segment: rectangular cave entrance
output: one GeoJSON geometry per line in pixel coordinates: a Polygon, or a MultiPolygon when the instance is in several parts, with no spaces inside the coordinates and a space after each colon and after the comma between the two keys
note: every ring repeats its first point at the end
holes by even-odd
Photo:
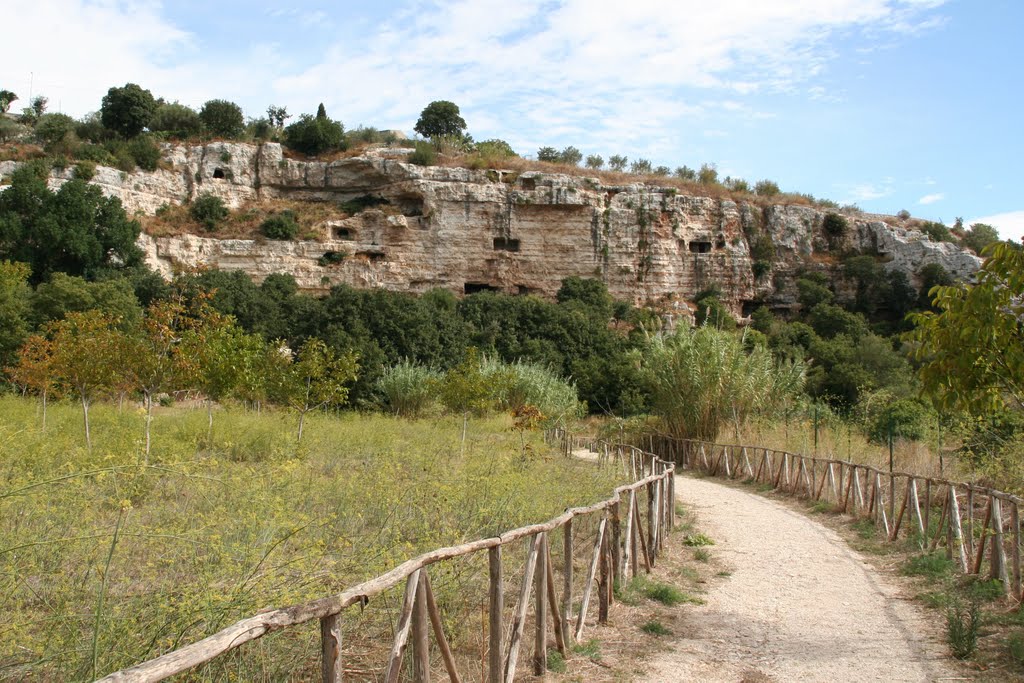
{"type": "Polygon", "coordinates": [[[345,240],[349,241],[354,240],[355,236],[354,232],[351,228],[343,227],[335,227],[333,230],[333,237],[337,240],[345,240]]]}
{"type": "Polygon", "coordinates": [[[356,256],[361,256],[366,258],[372,262],[376,262],[384,260],[386,257],[385,253],[381,251],[359,251],[361,252],[356,252],[356,256]]]}
{"type": "Polygon", "coordinates": [[[483,292],[498,292],[500,288],[484,283],[465,282],[464,285],[464,294],[468,295],[483,292]]]}
{"type": "Polygon", "coordinates": [[[520,239],[498,237],[493,239],[493,249],[496,251],[520,252],[520,239]]]}
{"type": "Polygon", "coordinates": [[[712,243],[709,241],[690,241],[688,245],[689,251],[692,253],[710,253],[712,249],[712,243]]]}

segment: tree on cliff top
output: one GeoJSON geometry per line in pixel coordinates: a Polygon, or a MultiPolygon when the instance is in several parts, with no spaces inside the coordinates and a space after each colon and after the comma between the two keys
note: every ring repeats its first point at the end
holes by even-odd
{"type": "Polygon", "coordinates": [[[465,120],[461,117],[459,107],[450,101],[433,101],[424,108],[414,128],[417,133],[427,138],[441,137],[445,136],[458,137],[462,136],[467,127],[465,120]]]}
{"type": "Polygon", "coordinates": [[[11,103],[18,99],[18,97],[14,92],[4,89],[0,91],[0,113],[7,113],[11,103]]]}
{"type": "Polygon", "coordinates": [[[315,117],[308,114],[301,115],[298,121],[294,122],[285,129],[285,142],[288,147],[307,155],[312,156],[331,151],[344,150],[347,145],[343,123],[328,118],[322,103],[315,117]]]}
{"type": "Polygon", "coordinates": [[[134,83],[128,83],[122,87],[111,87],[103,98],[100,111],[102,125],[109,130],[117,132],[128,138],[137,136],[149,125],[157,107],[156,102],[151,92],[134,83]]]}

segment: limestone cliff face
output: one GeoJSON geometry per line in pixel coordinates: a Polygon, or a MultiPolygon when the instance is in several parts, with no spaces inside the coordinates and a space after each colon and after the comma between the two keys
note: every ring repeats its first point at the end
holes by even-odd
{"type": "MultiPolygon", "coordinates": [[[[756,300],[783,306],[793,301],[792,274],[805,267],[827,269],[852,250],[879,256],[891,266],[913,275],[926,263],[939,263],[957,277],[968,277],[981,265],[978,257],[951,244],[930,242],[922,233],[898,227],[898,219],[849,214],[846,235],[829,239],[822,227],[826,212],[813,207],[790,205],[763,206],[678,193],[676,189],[643,184],[608,186],[598,179],[554,174],[417,166],[404,163],[402,150],[375,150],[366,155],[329,162],[287,160],[278,144],[214,143],[202,146],[169,146],[164,153],[171,169],[127,174],[101,166],[92,182],[121,199],[129,212],[151,213],[164,203],[183,203],[206,191],[221,197],[230,206],[273,198],[341,202],[371,195],[387,202],[346,219],[324,223],[319,241],[282,242],[193,236],[140,238],[151,266],[168,275],[176,269],[206,266],[243,270],[258,280],[271,273],[292,273],[302,289],[321,292],[338,283],[419,292],[440,286],[461,293],[486,289],[553,296],[564,277],[601,277],[615,297],[639,303],[653,302],[689,315],[684,301],[716,282],[737,314],[756,300]],[[755,278],[751,244],[765,246],[771,241],[755,278]],[[332,251],[336,263],[320,258],[332,251]]],[[[71,176],[68,172],[54,177],[55,184],[71,176]]]]}

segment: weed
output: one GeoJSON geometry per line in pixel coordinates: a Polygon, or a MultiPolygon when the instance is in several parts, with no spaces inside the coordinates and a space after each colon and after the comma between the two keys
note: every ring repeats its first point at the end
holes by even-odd
{"type": "Polygon", "coordinates": [[[971,602],[966,606],[962,603],[958,603],[947,609],[947,639],[954,657],[958,659],[967,659],[975,652],[980,624],[980,616],[977,602],[971,602]]]}
{"type": "Polygon", "coordinates": [[[902,569],[902,573],[906,575],[925,576],[935,579],[947,575],[953,571],[953,563],[942,554],[937,552],[933,553],[913,556],[907,560],[902,569]]]}
{"type": "Polygon", "coordinates": [[[549,649],[547,656],[547,666],[548,670],[557,673],[565,673],[567,669],[565,657],[556,649],[549,649]]]}
{"type": "Polygon", "coordinates": [[[861,519],[851,524],[851,526],[861,539],[868,540],[873,539],[877,531],[873,521],[869,519],[861,519]]]}
{"type": "Polygon", "coordinates": [[[827,513],[832,511],[832,504],[825,501],[818,501],[811,506],[810,511],[813,514],[818,514],[827,513]]]}
{"type": "Polygon", "coordinates": [[[723,570],[716,573],[716,576],[724,578],[732,576],[732,572],[727,570],[723,570]]]}
{"type": "Polygon", "coordinates": [[[703,548],[699,548],[694,551],[694,559],[701,562],[709,562],[711,555],[709,551],[703,548]]]}
{"type": "Polygon", "coordinates": [[[584,643],[578,643],[572,646],[571,651],[576,654],[595,660],[600,658],[600,642],[596,639],[591,639],[584,643]]]}
{"type": "Polygon", "coordinates": [[[969,600],[979,602],[991,602],[1002,598],[1006,595],[1003,583],[999,579],[982,580],[975,577],[971,577],[964,587],[964,593],[969,600]]]}
{"type": "Polygon", "coordinates": [[[716,543],[709,537],[701,532],[696,534],[689,534],[684,537],[684,545],[691,547],[696,547],[713,545],[716,543]]]}
{"type": "Polygon", "coordinates": [[[640,627],[642,631],[648,634],[656,636],[664,636],[671,635],[671,631],[660,622],[652,620],[645,623],[640,627]]]}
{"type": "Polygon", "coordinates": [[[1013,633],[1007,640],[1007,645],[1008,653],[1013,661],[1020,666],[1024,666],[1024,634],[1018,633],[1013,633]]]}

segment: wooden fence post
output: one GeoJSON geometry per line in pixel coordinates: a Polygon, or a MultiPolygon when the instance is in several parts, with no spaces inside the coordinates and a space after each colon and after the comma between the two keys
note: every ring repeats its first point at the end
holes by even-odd
{"type": "Polygon", "coordinates": [[[412,622],[413,607],[416,600],[421,570],[417,569],[411,573],[407,579],[402,608],[400,613],[394,641],[389,657],[384,679],[386,683],[397,683],[400,675],[403,656],[407,643],[412,622]]]}
{"type": "Polygon", "coordinates": [[[599,524],[593,555],[583,593],[575,631],[575,640],[579,641],[582,636],[591,593],[600,559],[601,547],[604,537],[606,525],[606,520],[602,518],[599,524]]]}
{"type": "Polygon", "coordinates": [[[535,572],[536,577],[535,596],[535,631],[533,665],[534,676],[542,676],[547,670],[547,624],[548,616],[547,612],[548,602],[547,567],[548,561],[547,534],[541,531],[537,536],[539,570],[535,572]]]}
{"type": "Polygon", "coordinates": [[[990,578],[1001,581],[1007,594],[1010,594],[1010,583],[1007,571],[1005,549],[1003,543],[1003,520],[1001,512],[1002,507],[1000,498],[993,495],[991,499],[992,509],[992,528],[993,532],[990,565],[990,578]]]}
{"type": "Polygon", "coordinates": [[[573,520],[569,519],[563,527],[563,551],[564,557],[563,580],[563,638],[568,644],[574,636],[573,631],[568,625],[572,622],[573,592],[574,555],[573,544],[573,520]]]}
{"type": "Polygon", "coordinates": [[[422,569],[420,573],[420,579],[418,583],[413,609],[412,620],[412,648],[414,679],[415,683],[430,683],[430,663],[428,613],[426,602],[426,570],[422,569]]]}
{"type": "Polygon", "coordinates": [[[1012,540],[1011,550],[1012,576],[1012,595],[1019,603],[1022,599],[1021,555],[1020,548],[1020,522],[1018,504],[1013,500],[1010,511],[1012,540]]]}
{"type": "Polygon", "coordinates": [[[428,573],[424,572],[422,578],[425,591],[426,607],[435,636],[435,640],[441,653],[451,683],[462,683],[456,668],[453,655],[444,633],[439,611],[437,607],[428,573]]]}
{"type": "Polygon", "coordinates": [[[331,614],[320,619],[321,637],[321,654],[322,658],[321,677],[322,683],[340,683],[343,679],[342,638],[340,614],[331,614]]]}
{"type": "Polygon", "coordinates": [[[489,548],[489,635],[488,676],[488,683],[501,683],[502,679],[504,658],[502,641],[503,635],[503,582],[502,547],[499,545],[489,548]]]}
{"type": "Polygon", "coordinates": [[[534,534],[531,538],[521,587],[512,629],[505,665],[505,683],[513,683],[515,676],[519,651],[525,626],[526,616],[529,604],[530,591],[533,583],[534,572],[537,564],[538,548],[539,543],[538,534],[534,534]]]}

